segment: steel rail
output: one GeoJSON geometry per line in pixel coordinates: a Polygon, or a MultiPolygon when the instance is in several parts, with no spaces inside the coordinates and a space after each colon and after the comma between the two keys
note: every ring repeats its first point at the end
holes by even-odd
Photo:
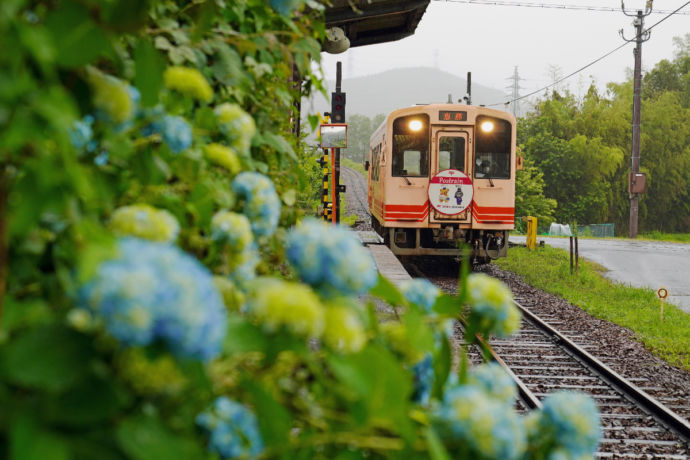
{"type": "Polygon", "coordinates": [[[542,408],[542,403],[538,398],[512,370],[505,362],[482,337],[476,333],[476,337],[484,349],[489,352],[493,361],[497,362],[510,376],[516,384],[518,389],[518,392],[524,403],[531,409],[538,409],[542,408]]]}
{"type": "Polygon", "coordinates": [[[524,315],[542,330],[548,334],[556,338],[561,345],[615,387],[622,393],[630,398],[682,437],[686,442],[690,442],[690,423],[665,406],[653,397],[642,390],[562,334],[533,313],[518,303],[514,302],[524,315]]]}

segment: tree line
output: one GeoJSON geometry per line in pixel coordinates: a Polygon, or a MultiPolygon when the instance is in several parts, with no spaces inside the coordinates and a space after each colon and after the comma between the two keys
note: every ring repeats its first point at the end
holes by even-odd
{"type": "MultiPolygon", "coordinates": [[[[516,215],[536,215],[547,221],[590,223],[614,223],[618,233],[627,233],[629,210],[628,177],[630,169],[633,83],[631,78],[622,83],[609,83],[604,95],[592,84],[584,97],[579,100],[568,91],[553,91],[537,103],[534,111],[518,121],[518,142],[525,158],[525,169],[518,174],[516,208],[516,215]]],[[[683,37],[674,39],[676,50],[673,60],[662,60],[644,75],[642,85],[640,157],[641,171],[647,174],[648,192],[640,197],[639,226],[641,231],[690,232],[690,73],[690,33],[683,37]]]]}

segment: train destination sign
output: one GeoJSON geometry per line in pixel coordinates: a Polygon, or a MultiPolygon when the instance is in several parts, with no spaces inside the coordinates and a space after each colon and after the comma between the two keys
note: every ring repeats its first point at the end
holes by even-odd
{"type": "Polygon", "coordinates": [[[438,212],[447,215],[455,215],[463,212],[472,203],[473,195],[473,185],[471,180],[464,172],[454,169],[450,169],[441,171],[431,178],[429,185],[428,192],[429,201],[434,209],[438,212]]]}
{"type": "Polygon", "coordinates": [[[445,111],[441,110],[439,113],[439,121],[467,121],[467,111],[445,111]]]}

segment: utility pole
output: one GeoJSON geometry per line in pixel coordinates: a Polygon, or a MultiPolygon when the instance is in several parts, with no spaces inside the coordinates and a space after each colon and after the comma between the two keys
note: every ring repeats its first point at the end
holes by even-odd
{"type": "Polygon", "coordinates": [[[639,184],[636,183],[639,177],[640,157],[640,122],[641,118],[640,114],[641,104],[641,65],[642,43],[650,39],[650,32],[643,29],[644,25],[644,18],[652,13],[652,6],[653,0],[648,0],[646,4],[645,11],[639,10],[633,15],[625,12],[624,1],[621,2],[621,8],[626,16],[634,17],[633,24],[636,29],[636,34],[634,39],[627,40],[623,33],[623,28],[619,32],[622,38],[629,42],[635,41],[636,46],[633,52],[635,57],[634,70],[633,118],[632,124],[631,171],[629,181],[630,213],[629,222],[629,234],[630,238],[636,238],[638,233],[639,184]]]}
{"type": "Polygon", "coordinates": [[[521,109],[519,100],[520,96],[519,92],[522,87],[520,87],[519,82],[524,79],[519,77],[518,68],[516,65],[512,77],[508,77],[509,80],[512,80],[512,85],[505,88],[511,90],[511,94],[512,112],[516,118],[520,115],[521,109]]]}

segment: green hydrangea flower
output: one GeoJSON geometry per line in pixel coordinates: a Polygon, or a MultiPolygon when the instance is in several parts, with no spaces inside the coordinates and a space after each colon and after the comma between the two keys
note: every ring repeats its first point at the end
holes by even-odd
{"type": "Polygon", "coordinates": [[[128,83],[90,67],[87,70],[87,79],[92,91],[92,100],[95,107],[107,115],[113,122],[122,123],[127,121],[132,118],[136,109],[136,103],[132,98],[132,94],[128,83]]]}
{"type": "Polygon", "coordinates": [[[266,330],[273,331],[283,327],[297,335],[315,338],[321,338],[325,325],[325,309],[314,292],[308,286],[298,283],[282,281],[276,278],[260,278],[253,284],[249,298],[249,309],[253,314],[263,325],[266,330]]]}
{"type": "Polygon", "coordinates": [[[241,169],[241,164],[237,155],[233,149],[218,143],[213,143],[205,146],[204,149],[206,156],[211,162],[227,169],[232,174],[237,174],[241,169]]]}
{"type": "Polygon", "coordinates": [[[355,353],[361,350],[366,343],[366,334],[363,326],[356,312],[346,305],[332,304],[332,303],[327,306],[325,314],[325,328],[323,337],[323,341],[331,348],[346,353],[355,353]]]}
{"type": "Polygon", "coordinates": [[[245,295],[229,278],[220,276],[214,276],[213,281],[214,285],[221,295],[224,303],[227,308],[232,311],[239,311],[244,304],[246,299],[245,295]]]}
{"type": "Polygon", "coordinates": [[[212,217],[211,224],[211,235],[214,240],[227,243],[231,245],[234,252],[241,252],[248,248],[254,240],[250,222],[245,215],[227,211],[219,211],[212,217]]]}
{"type": "Polygon", "coordinates": [[[158,209],[146,204],[137,204],[118,208],[113,213],[108,227],[119,236],[133,236],[159,242],[173,242],[177,237],[180,230],[180,225],[174,216],[167,211],[158,209]]]}
{"type": "Polygon", "coordinates": [[[164,73],[164,83],[167,88],[176,90],[182,93],[205,102],[210,102],[213,97],[213,90],[204,76],[197,69],[179,66],[173,66],[167,68],[164,73]]]}
{"type": "Polygon", "coordinates": [[[239,154],[244,155],[248,154],[251,146],[251,141],[256,132],[255,120],[238,105],[227,103],[222,103],[214,109],[221,131],[226,135],[231,145],[239,154]]]}

